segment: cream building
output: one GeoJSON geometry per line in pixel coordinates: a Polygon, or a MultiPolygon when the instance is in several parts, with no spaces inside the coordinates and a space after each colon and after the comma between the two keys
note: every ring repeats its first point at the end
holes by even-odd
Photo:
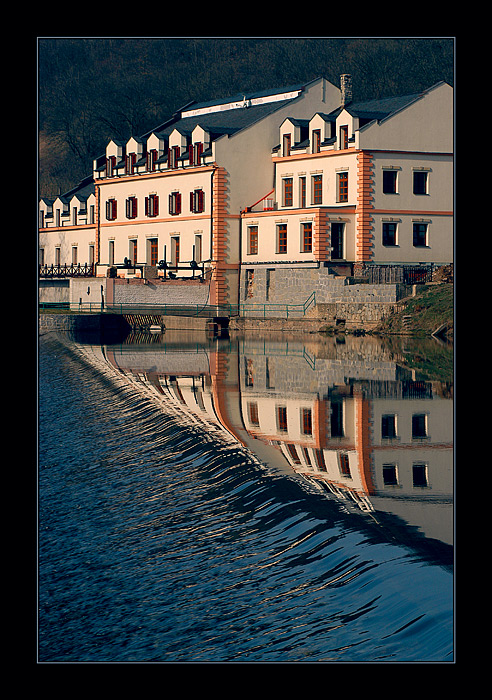
{"type": "MultiPolygon", "coordinates": [[[[272,151],[272,160],[275,165],[275,187],[260,200],[243,212],[242,262],[245,269],[243,281],[244,298],[253,301],[296,302],[270,294],[269,298],[260,299],[247,292],[248,268],[259,271],[266,267],[279,278],[304,267],[326,268],[334,274],[356,275],[367,265],[447,264],[453,261],[453,89],[444,82],[418,94],[359,103],[351,102],[350,76],[343,76],[342,105],[330,113],[316,112],[308,119],[286,118],[280,126],[277,144],[272,151]]],[[[298,294],[306,296],[310,290],[306,289],[298,294]]]]}

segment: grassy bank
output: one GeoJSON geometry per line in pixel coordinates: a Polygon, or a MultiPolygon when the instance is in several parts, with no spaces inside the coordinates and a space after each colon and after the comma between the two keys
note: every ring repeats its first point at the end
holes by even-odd
{"type": "Polygon", "coordinates": [[[454,294],[453,284],[449,283],[441,283],[443,284],[418,286],[416,296],[409,298],[404,305],[403,309],[396,313],[392,314],[382,322],[375,332],[379,334],[403,334],[418,337],[424,337],[429,336],[441,326],[445,326],[442,331],[442,337],[452,341],[454,329],[454,310],[453,306],[454,294]]]}

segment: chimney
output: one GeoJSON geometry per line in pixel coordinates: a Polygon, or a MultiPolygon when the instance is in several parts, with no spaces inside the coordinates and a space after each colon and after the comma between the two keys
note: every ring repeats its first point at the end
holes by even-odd
{"type": "Polygon", "coordinates": [[[343,74],[340,76],[341,98],[341,105],[344,106],[352,101],[352,76],[348,74],[343,74]]]}

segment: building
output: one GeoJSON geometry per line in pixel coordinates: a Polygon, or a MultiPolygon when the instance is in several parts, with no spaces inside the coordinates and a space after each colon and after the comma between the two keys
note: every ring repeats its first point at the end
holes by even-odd
{"type": "MultiPolygon", "coordinates": [[[[146,268],[159,268],[158,277],[193,278],[198,264],[210,286],[210,304],[237,303],[240,256],[240,213],[249,203],[257,201],[273,186],[274,164],[271,158],[271,144],[275,141],[279,126],[288,114],[302,119],[317,110],[332,111],[340,102],[340,90],[322,77],[308,83],[202,103],[190,103],[166,122],[139,138],[132,137],[125,143],[111,140],[104,154],[94,161],[93,178],[94,225],[81,243],[75,246],[67,241],[73,239],[71,212],[78,204],[78,191],[73,191],[51,203],[42,200],[40,210],[40,258],[43,266],[72,264],[77,247],[77,262],[88,262],[94,245],[97,277],[111,275],[110,269],[116,267],[118,275],[129,278],[146,274],[146,268]]],[[[77,232],[82,228],[80,214],[77,220],[77,232]]]]}
{"type": "Polygon", "coordinates": [[[94,160],[93,174],[73,190],[51,201],[40,200],[39,244],[41,270],[53,277],[65,265],[74,277],[82,268],[87,276],[133,279],[152,277],[169,298],[173,282],[196,284],[196,275],[207,284],[207,304],[266,303],[294,304],[305,301],[315,291],[319,302],[333,300],[323,292],[333,280],[361,275],[380,267],[453,262],[453,88],[442,82],[421,93],[354,104],[350,76],[342,75],[340,90],[322,77],[307,83],[201,103],[190,103],[154,130],[123,143],[111,139],[104,154],[94,160]]]}
{"type": "Polygon", "coordinates": [[[359,275],[371,267],[451,263],[453,258],[453,90],[447,83],[440,83],[421,93],[361,103],[351,103],[350,76],[342,76],[342,104],[330,113],[315,112],[308,120],[289,115],[280,125],[277,144],[272,151],[272,160],[275,165],[275,186],[262,200],[243,212],[241,297],[249,302],[292,303],[305,300],[314,289],[322,290],[324,280],[333,275],[359,275]]]}

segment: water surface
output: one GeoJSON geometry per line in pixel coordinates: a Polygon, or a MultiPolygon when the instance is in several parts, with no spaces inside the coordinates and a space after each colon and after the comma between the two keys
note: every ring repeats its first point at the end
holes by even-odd
{"type": "Polygon", "coordinates": [[[329,339],[272,337],[265,341],[251,336],[222,340],[169,332],[158,337],[131,337],[116,345],[50,333],[39,338],[39,662],[209,662],[449,662],[453,660],[453,433],[451,350],[433,343],[394,340],[390,345],[368,338],[329,339]]]}

